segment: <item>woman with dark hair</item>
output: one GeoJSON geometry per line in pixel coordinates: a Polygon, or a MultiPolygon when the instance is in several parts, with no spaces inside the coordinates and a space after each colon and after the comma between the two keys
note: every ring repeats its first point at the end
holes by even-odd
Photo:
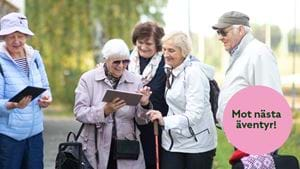
{"type": "MultiPolygon", "coordinates": [[[[164,29],[157,24],[153,22],[144,22],[136,25],[133,31],[132,38],[132,42],[135,46],[131,53],[130,58],[129,71],[133,72],[137,74],[141,77],[143,84],[148,86],[151,88],[152,94],[150,97],[150,101],[151,101],[153,105],[153,109],[158,110],[164,115],[167,115],[168,107],[165,101],[164,95],[165,87],[166,76],[164,71],[164,67],[165,63],[162,54],[161,50],[162,48],[161,43],[161,39],[164,35],[164,29]]],[[[153,129],[153,125],[154,124],[150,123],[146,125],[137,125],[141,132],[141,135],[140,135],[143,148],[146,165],[146,169],[155,169],[155,142],[153,129]]]]}

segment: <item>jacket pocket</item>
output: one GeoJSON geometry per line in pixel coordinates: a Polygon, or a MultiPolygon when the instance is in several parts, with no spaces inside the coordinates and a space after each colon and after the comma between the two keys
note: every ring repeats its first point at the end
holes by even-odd
{"type": "Polygon", "coordinates": [[[197,136],[203,134],[209,134],[210,132],[208,128],[203,128],[195,126],[191,126],[180,130],[180,135],[181,135],[187,138],[191,138],[195,136],[197,136]]]}

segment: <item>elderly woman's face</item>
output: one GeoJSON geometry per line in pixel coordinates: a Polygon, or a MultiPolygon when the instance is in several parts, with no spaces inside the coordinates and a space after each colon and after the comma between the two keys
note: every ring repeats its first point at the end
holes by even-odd
{"type": "Polygon", "coordinates": [[[106,61],[106,65],[108,70],[111,74],[113,76],[117,78],[121,77],[123,73],[127,67],[130,61],[129,59],[119,58],[111,58],[106,61]]]}
{"type": "Polygon", "coordinates": [[[175,68],[181,64],[184,60],[184,56],[182,54],[180,49],[174,45],[172,41],[171,40],[167,40],[169,41],[164,42],[162,46],[163,48],[163,52],[165,60],[165,63],[169,65],[173,68],[175,68]]]}
{"type": "Polygon", "coordinates": [[[15,32],[8,35],[4,36],[4,41],[5,41],[8,52],[13,56],[20,56],[24,55],[24,45],[26,42],[27,36],[24,34],[19,32],[15,32]]]}
{"type": "Polygon", "coordinates": [[[151,38],[139,39],[136,41],[136,45],[138,50],[139,55],[144,58],[150,58],[154,56],[157,51],[155,41],[153,37],[154,36],[149,37],[151,38]]]}

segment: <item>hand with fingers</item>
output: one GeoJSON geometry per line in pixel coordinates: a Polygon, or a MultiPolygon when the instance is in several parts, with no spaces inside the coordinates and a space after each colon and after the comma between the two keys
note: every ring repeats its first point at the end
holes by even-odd
{"type": "Polygon", "coordinates": [[[109,116],[111,113],[115,112],[119,109],[126,105],[126,102],[125,101],[120,99],[121,98],[116,98],[110,102],[107,102],[105,106],[104,107],[104,112],[105,116],[109,116]]]}
{"type": "Polygon", "coordinates": [[[52,98],[49,96],[42,96],[38,101],[39,106],[43,108],[47,108],[51,103],[52,102],[52,98]]]}
{"type": "Polygon", "coordinates": [[[161,112],[156,110],[151,110],[146,113],[151,121],[154,122],[156,120],[157,120],[160,126],[164,126],[164,122],[163,117],[161,112]]]}
{"type": "Polygon", "coordinates": [[[149,100],[150,97],[152,93],[151,88],[147,86],[145,86],[139,90],[139,94],[140,93],[143,95],[140,101],[140,103],[143,107],[144,106],[148,105],[150,101],[149,100]]]}
{"type": "Polygon", "coordinates": [[[7,102],[6,105],[7,109],[12,109],[17,108],[24,109],[31,101],[32,97],[33,96],[29,95],[24,97],[18,102],[7,102]]]}

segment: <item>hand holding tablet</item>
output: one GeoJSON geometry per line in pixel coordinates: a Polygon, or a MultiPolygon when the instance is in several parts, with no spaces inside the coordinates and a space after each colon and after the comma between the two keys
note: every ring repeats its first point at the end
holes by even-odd
{"type": "Polygon", "coordinates": [[[35,100],[34,99],[45,91],[47,90],[44,88],[36,87],[32,86],[28,86],[22,90],[14,96],[8,100],[10,101],[8,102],[18,102],[24,98],[26,96],[30,96],[32,97],[31,100],[35,100]]]}
{"type": "Polygon", "coordinates": [[[135,106],[139,103],[141,98],[142,98],[142,94],[138,93],[124,91],[108,89],[105,94],[102,100],[102,101],[107,102],[111,102],[116,98],[120,98],[120,99],[125,101],[127,105],[135,106]]]}

